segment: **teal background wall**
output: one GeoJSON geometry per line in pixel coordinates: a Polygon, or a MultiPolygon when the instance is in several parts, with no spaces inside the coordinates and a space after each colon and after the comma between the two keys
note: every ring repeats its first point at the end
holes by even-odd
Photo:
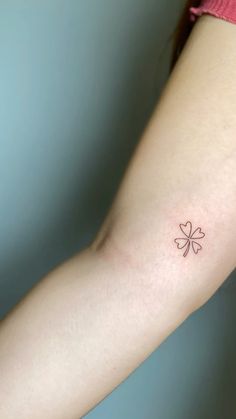
{"type": "MultiPolygon", "coordinates": [[[[0,315],[1,318],[48,270],[80,249],[89,242],[98,228],[113,197],[125,167],[144,127],[168,75],[170,45],[168,41],[185,1],[143,0],[39,0],[9,0],[0,2],[0,315]]],[[[87,415],[87,419],[236,419],[235,389],[236,355],[235,323],[236,319],[236,279],[232,276],[209,303],[192,316],[121,385],[108,397],[87,415]]]]}

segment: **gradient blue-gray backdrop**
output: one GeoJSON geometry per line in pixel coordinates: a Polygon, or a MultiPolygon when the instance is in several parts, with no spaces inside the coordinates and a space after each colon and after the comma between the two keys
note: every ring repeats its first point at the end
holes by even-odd
{"type": "MultiPolygon", "coordinates": [[[[167,77],[171,44],[169,40],[185,0],[142,0],[1,0],[0,5],[0,318],[24,295],[24,293],[50,269],[88,243],[96,232],[108,208],[129,158],[167,77]]],[[[233,276],[206,305],[192,316],[121,385],[108,397],[87,415],[87,419],[236,419],[235,391],[236,355],[235,323],[236,319],[236,282],[233,276]]]]}

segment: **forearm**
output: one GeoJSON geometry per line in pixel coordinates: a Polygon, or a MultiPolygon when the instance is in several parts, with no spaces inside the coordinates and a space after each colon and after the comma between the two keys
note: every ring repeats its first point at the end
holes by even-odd
{"type": "Polygon", "coordinates": [[[215,291],[235,265],[235,196],[235,139],[236,117],[234,112],[236,101],[235,61],[231,56],[236,53],[235,43],[230,44],[228,24],[223,23],[218,40],[215,31],[219,29],[217,21],[204,24],[207,18],[197,27],[183,56],[168,85],[153,117],[132,160],[110,212],[97,238],[91,247],[53,272],[39,284],[3,322],[0,331],[0,417],[7,419],[68,419],[83,415],[125,378],[193,311],[203,303],[215,291]],[[174,240],[179,234],[179,224],[191,220],[196,227],[200,226],[205,233],[202,250],[197,254],[191,253],[184,259],[174,240]],[[213,38],[220,48],[221,37],[226,42],[229,52],[223,47],[220,61],[213,45],[213,38]]]}
{"type": "Polygon", "coordinates": [[[78,418],[89,410],[132,372],[160,343],[163,339],[183,321],[187,314],[173,295],[158,296],[158,288],[155,284],[147,289],[147,279],[131,266],[121,264],[119,259],[113,258],[109,260],[98,252],[88,249],[53,272],[39,284],[2,324],[0,335],[0,392],[1,396],[0,417],[6,419],[60,419],[78,418]]]}

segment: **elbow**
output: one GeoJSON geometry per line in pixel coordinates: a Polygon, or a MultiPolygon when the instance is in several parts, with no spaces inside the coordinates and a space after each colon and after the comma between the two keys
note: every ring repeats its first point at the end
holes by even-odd
{"type": "Polygon", "coordinates": [[[171,312],[177,325],[179,324],[201,306],[205,301],[193,285],[191,279],[187,273],[180,267],[180,263],[172,254],[168,255],[168,251],[166,246],[160,243],[158,237],[161,233],[156,234],[155,239],[149,237],[144,235],[138,239],[137,237],[132,237],[131,231],[126,230],[126,234],[121,234],[121,231],[112,226],[101,230],[91,245],[91,250],[110,267],[113,278],[119,277],[118,283],[122,277],[122,285],[130,288],[139,293],[147,303],[154,316],[159,314],[160,307],[165,309],[167,317],[171,312]]]}

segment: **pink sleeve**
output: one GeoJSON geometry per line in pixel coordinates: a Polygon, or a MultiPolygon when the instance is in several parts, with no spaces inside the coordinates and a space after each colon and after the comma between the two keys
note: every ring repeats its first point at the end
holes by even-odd
{"type": "Polygon", "coordinates": [[[190,15],[190,20],[194,21],[198,18],[197,17],[202,15],[203,14],[209,14],[221,19],[223,19],[232,23],[236,23],[236,0],[202,0],[199,7],[192,7],[189,9],[190,15]]]}

